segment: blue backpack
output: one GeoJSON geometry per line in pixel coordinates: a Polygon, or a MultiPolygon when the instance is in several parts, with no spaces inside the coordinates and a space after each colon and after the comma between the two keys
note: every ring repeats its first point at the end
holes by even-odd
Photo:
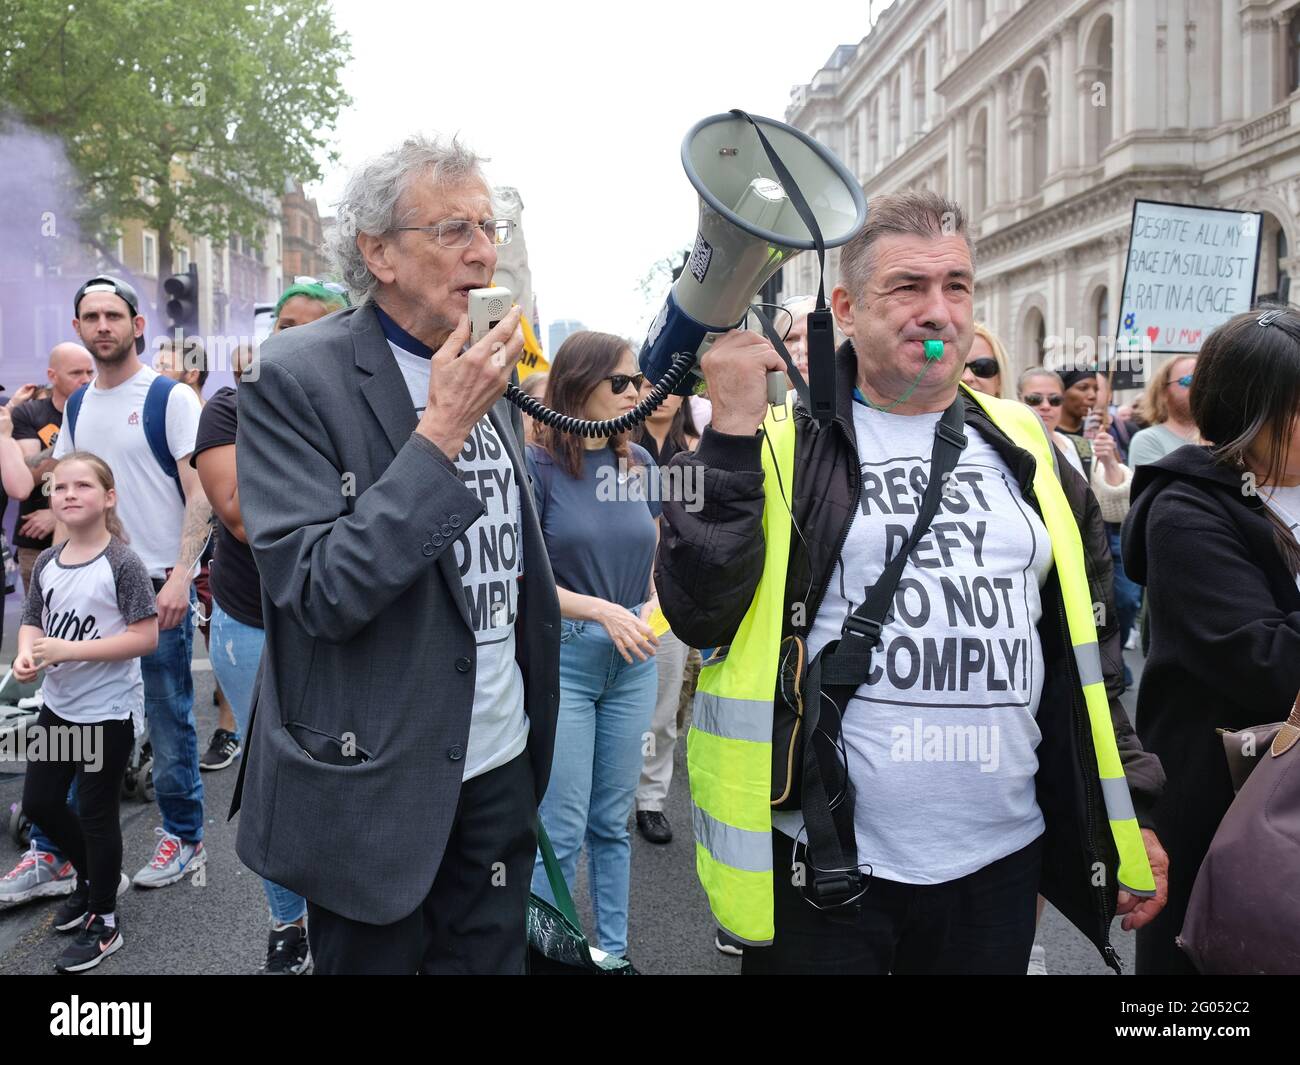
{"type": "MultiPolygon", "coordinates": [[[[166,434],[166,416],[168,399],[172,389],[177,382],[160,374],[150,385],[144,404],[143,415],[143,426],[146,439],[152,453],[164,473],[173,480],[184,504],[185,496],[175,461],[170,452],[166,434]]],[[[70,396],[65,407],[65,423],[72,445],[76,448],[75,431],[80,409],[90,384],[83,386],[70,396]]]]}

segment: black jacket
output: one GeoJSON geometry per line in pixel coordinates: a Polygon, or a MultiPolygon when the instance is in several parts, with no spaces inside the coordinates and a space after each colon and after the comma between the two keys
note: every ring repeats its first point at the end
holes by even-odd
{"type": "Polygon", "coordinates": [[[1123,556],[1127,575],[1146,586],[1151,644],[1138,695],[1137,727],[1145,746],[1160,757],[1169,778],[1165,793],[1156,810],[1156,828],[1171,860],[1170,898],[1164,912],[1138,934],[1138,972],[1194,972],[1175,944],[1197,872],[1233,794],[1218,728],[1236,729],[1285,719],[1300,686],[1300,590],[1283,563],[1261,498],[1243,493],[1242,473],[1214,462],[1207,447],[1188,445],[1134,472],[1131,508],[1123,529],[1123,556]]]}
{"type": "MultiPolygon", "coordinates": [[[[1042,893],[1093,941],[1111,966],[1119,966],[1108,936],[1115,903],[1117,859],[1098,785],[1090,730],[1064,616],[1060,587],[1053,572],[1043,592],[1043,616],[1039,629],[1047,669],[1037,720],[1042,734],[1037,781],[1038,801],[1046,822],[1042,893]],[[1105,863],[1106,888],[1093,888],[1095,862],[1105,863]]],[[[730,643],[748,609],[762,573],[765,548],[761,525],[764,497],[761,451],[763,437],[726,436],[707,428],[696,452],[676,456],[674,463],[703,467],[702,506],[692,513],[679,501],[666,501],[655,587],[675,635],[693,647],[713,647],[730,643]]],[[[837,352],[837,416],[829,426],[820,426],[801,407],[797,409],[793,514],[801,534],[793,538],[787,578],[785,632],[810,629],[859,504],[860,479],[852,412],[857,357],[849,343],[837,352]]],[[[1123,689],[1122,657],[1112,591],[1112,567],[1107,534],[1095,499],[1083,479],[1064,463],[1059,473],[1083,536],[1093,602],[1103,604],[1100,649],[1114,727],[1139,822],[1146,827],[1164,783],[1158,760],[1142,750],[1118,698],[1123,689]]],[[[987,439],[1017,478],[1027,501],[1038,509],[1031,490],[1036,461],[997,428],[973,399],[967,401],[965,425],[987,439]]]]}

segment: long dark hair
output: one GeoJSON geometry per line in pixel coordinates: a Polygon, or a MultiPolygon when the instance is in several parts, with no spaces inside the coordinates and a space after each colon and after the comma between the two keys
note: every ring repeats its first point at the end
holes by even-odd
{"type": "MultiPolygon", "coordinates": [[[[1207,337],[1197,362],[1189,397],[1191,412],[1203,439],[1211,442],[1212,454],[1219,463],[1240,470],[1247,469],[1248,453],[1252,448],[1266,456],[1263,484],[1275,485],[1283,475],[1291,438],[1300,410],[1300,317],[1292,308],[1262,307],[1235,316],[1207,337]]],[[[1279,550],[1292,573],[1300,573],[1300,546],[1284,521],[1270,508],[1265,508],[1279,550]]]]}
{"type": "MultiPolygon", "coordinates": [[[[569,335],[554,355],[546,386],[544,404],[551,409],[574,417],[583,418],[587,401],[596,388],[604,384],[604,379],[613,374],[622,356],[632,345],[624,338],[602,332],[584,331],[569,335]]],[[[584,448],[581,437],[564,433],[538,422],[536,441],[572,478],[582,476],[584,448]]],[[[617,459],[629,460],[628,433],[620,433],[608,439],[617,459]]]]}
{"type": "MultiPolygon", "coordinates": [[[[680,451],[691,450],[695,445],[692,441],[698,442],[700,434],[694,419],[689,396],[685,396],[674,414],[665,439],[665,451],[680,451]]],[[[639,426],[635,434],[635,442],[644,446],[648,442],[654,443],[647,420],[639,426]]]]}

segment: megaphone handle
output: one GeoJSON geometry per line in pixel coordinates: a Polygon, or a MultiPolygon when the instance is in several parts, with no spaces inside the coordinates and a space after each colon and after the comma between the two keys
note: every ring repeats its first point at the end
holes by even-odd
{"type": "Polygon", "coordinates": [[[784,371],[775,370],[767,372],[767,399],[769,404],[775,406],[781,406],[785,404],[787,393],[786,376],[784,371]]]}

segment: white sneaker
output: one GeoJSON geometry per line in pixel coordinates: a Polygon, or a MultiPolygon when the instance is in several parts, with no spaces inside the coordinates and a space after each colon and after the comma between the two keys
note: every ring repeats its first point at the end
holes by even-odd
{"type": "Polygon", "coordinates": [[[190,870],[206,864],[206,852],[201,841],[196,844],[185,843],[178,837],[167,832],[161,827],[155,827],[155,834],[160,838],[151,862],[134,875],[133,882],[137,888],[154,888],[166,886],[181,880],[190,870]]]}
{"type": "Polygon", "coordinates": [[[14,868],[0,879],[0,908],[18,905],[36,898],[65,896],[72,894],[75,888],[76,875],[69,861],[58,862],[50,853],[38,850],[33,844],[14,868]]]}
{"type": "Polygon", "coordinates": [[[1138,634],[1135,627],[1130,632],[1128,637],[1124,645],[1124,650],[1134,651],[1138,649],[1138,634]]]}
{"type": "Polygon", "coordinates": [[[1032,947],[1026,975],[1049,975],[1045,962],[1045,950],[1043,946],[1036,943],[1032,947]]]}

